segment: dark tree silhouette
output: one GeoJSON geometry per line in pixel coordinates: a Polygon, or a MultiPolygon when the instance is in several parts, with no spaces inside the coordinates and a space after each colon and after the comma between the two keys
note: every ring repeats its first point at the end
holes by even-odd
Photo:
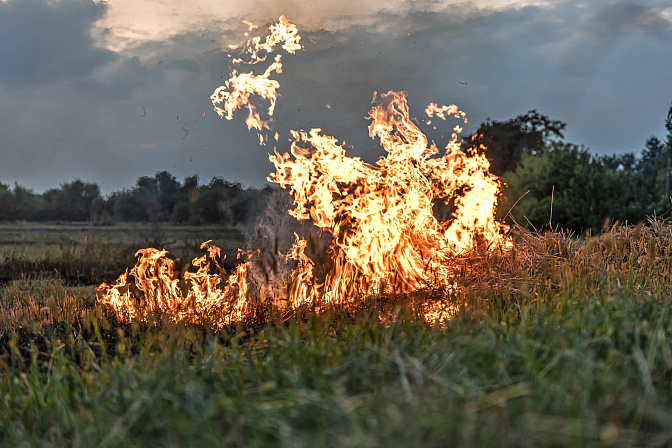
{"type": "Polygon", "coordinates": [[[567,125],[560,121],[551,119],[535,110],[531,110],[527,113],[502,122],[494,121],[489,118],[481,124],[476,132],[468,141],[467,145],[470,150],[480,152],[485,148],[485,154],[491,165],[490,171],[499,176],[507,172],[515,170],[526,150],[535,155],[539,155],[542,148],[550,143],[552,138],[564,138],[562,131],[567,125]]]}

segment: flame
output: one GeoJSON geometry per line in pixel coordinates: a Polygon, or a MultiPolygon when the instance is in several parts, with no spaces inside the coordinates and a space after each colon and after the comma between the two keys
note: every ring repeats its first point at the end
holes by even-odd
{"type": "MultiPolygon", "coordinates": [[[[295,132],[290,154],[276,154],[269,156],[277,171],[267,179],[289,189],[294,198],[294,208],[288,212],[299,220],[311,219],[315,225],[329,232],[333,237],[332,251],[341,264],[322,286],[322,294],[334,301],[348,293],[345,279],[365,278],[365,293],[383,292],[391,288],[404,292],[428,286],[447,285],[452,258],[482,245],[486,247],[506,245],[505,227],[494,219],[497,196],[501,188],[496,176],[489,173],[489,161],[481,154],[466,154],[460,148],[456,131],[441,155],[434,144],[428,146],[427,138],[410,119],[405,93],[391,91],[374,98],[369,131],[371,137],[379,139],[387,154],[373,166],[365,163],[361,159],[348,157],[342,145],[333,137],[321,135],[319,128],[307,132],[295,132]],[[452,218],[442,224],[432,213],[434,201],[453,202],[452,218]]],[[[465,115],[453,105],[442,111],[463,119],[465,115]]],[[[361,292],[364,285],[360,284],[357,289],[361,292]]]]}
{"type": "MultiPolygon", "coordinates": [[[[277,90],[280,85],[278,81],[270,78],[274,72],[278,74],[282,73],[282,55],[277,54],[273,62],[262,74],[256,75],[252,72],[240,73],[235,69],[231,70],[230,78],[211,95],[211,100],[214,108],[221,118],[232,119],[235,111],[240,108],[246,108],[248,112],[246,123],[248,130],[256,129],[259,136],[260,145],[264,143],[263,129],[270,130],[270,124],[278,95],[277,90]],[[257,95],[271,103],[265,111],[269,119],[263,119],[258,109],[250,100],[253,95],[257,95]]],[[[265,61],[267,57],[274,51],[276,46],[282,43],[282,49],[291,54],[302,49],[297,27],[287,21],[285,17],[281,16],[278,23],[270,26],[271,33],[261,44],[261,37],[257,36],[248,40],[244,45],[242,55],[249,59],[246,63],[242,57],[232,59],[235,66],[244,63],[250,65],[265,61]]],[[[248,22],[243,22],[249,27],[250,32],[256,27],[248,22]]],[[[229,47],[234,49],[239,46],[229,47]]]]}
{"type": "Polygon", "coordinates": [[[220,249],[207,241],[201,244],[201,249],[206,249],[208,254],[192,259],[192,265],[198,269],[195,273],[186,271],[181,277],[176,273],[174,260],[170,259],[167,251],[153,248],[142,249],[136,252],[137,263],[132,270],[121,275],[114,285],[101,284],[98,289],[98,303],[111,306],[121,320],[127,322],[137,319],[145,321],[152,315],[156,317],[167,317],[170,322],[185,321],[191,323],[211,322],[216,326],[222,326],[243,319],[247,310],[247,287],[246,276],[248,263],[240,263],[235,272],[227,279],[223,288],[218,287],[222,280],[222,269],[216,259],[220,254],[220,249]],[[210,273],[211,267],[216,269],[216,273],[210,273]]]}
{"type": "MultiPolygon", "coordinates": [[[[373,165],[346,154],[345,144],[317,129],[294,131],[289,153],[275,152],[268,157],[276,170],[267,179],[292,193],[293,203],[288,213],[298,220],[309,220],[330,238],[331,266],[324,275],[316,275],[315,262],[306,253],[308,241],[298,236],[287,254],[273,253],[272,258],[280,261],[270,269],[261,269],[249,261],[241,263],[225,281],[216,260],[220,250],[206,241],[202,247],[209,253],[192,261],[198,272],[176,275],[174,263],[165,250],[147,249],[137,251],[138,262],[131,272],[123,274],[113,286],[102,284],[99,289],[99,302],[111,306],[122,320],[147,319],[150,314],[166,314],[171,321],[214,322],[216,326],[227,325],[245,318],[253,301],[270,301],[279,308],[295,308],[308,303],[317,309],[335,303],[344,303],[392,292],[406,293],[424,288],[451,292],[454,288],[452,279],[458,269],[455,258],[511,246],[506,226],[494,219],[501,185],[497,177],[489,172],[489,163],[483,153],[462,151],[459,138],[462,126],[453,126],[450,140],[442,151],[428,140],[411,118],[405,92],[390,92],[382,94],[374,93],[370,114],[369,136],[379,141],[386,154],[373,165]],[[434,210],[437,206],[450,212],[441,219],[436,217],[434,210]]],[[[216,89],[211,98],[217,114],[230,120],[237,109],[247,108],[247,127],[256,129],[263,145],[263,129],[269,130],[278,94],[279,82],[270,76],[282,70],[281,55],[277,54],[263,74],[241,73],[234,69],[225,84],[216,89]],[[269,101],[265,120],[251,101],[254,95],[269,101]]],[[[263,62],[281,43],[284,51],[292,53],[301,49],[297,28],[281,16],[262,44],[260,37],[251,38],[242,46],[241,57],[234,59],[234,64],[263,62]]],[[[427,305],[423,315],[430,322],[441,321],[457,312],[453,302],[445,300],[427,305]]],[[[466,123],[466,114],[453,105],[442,106],[432,103],[425,110],[426,117],[446,120],[452,117],[466,123]]],[[[261,254],[239,252],[252,260],[261,254]]],[[[247,21],[250,32],[255,28],[247,21]]]]}

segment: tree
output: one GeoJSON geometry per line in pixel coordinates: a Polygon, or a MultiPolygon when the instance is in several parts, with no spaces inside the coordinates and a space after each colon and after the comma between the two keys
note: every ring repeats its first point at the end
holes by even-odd
{"type": "Polygon", "coordinates": [[[4,184],[0,182],[0,221],[12,221],[16,219],[14,214],[15,208],[14,201],[14,197],[11,190],[8,185],[4,184]]]}
{"type": "Polygon", "coordinates": [[[38,196],[30,190],[17,185],[11,190],[8,185],[0,183],[0,221],[18,220],[93,221],[99,224],[110,224],[115,221],[148,222],[168,221],[195,224],[217,223],[233,226],[252,223],[265,208],[271,189],[243,189],[241,184],[214,177],[208,185],[198,186],[198,176],[188,176],[182,184],[166,171],[160,171],[152,177],[144,176],[140,177],[133,188],[114,192],[106,198],[102,197],[98,185],[77,180],[46,191],[38,196]]]}
{"type": "Polygon", "coordinates": [[[179,223],[185,223],[190,222],[195,224],[199,221],[196,215],[195,204],[198,197],[198,176],[196,175],[185,177],[185,178],[182,184],[179,188],[178,196],[179,200],[174,204],[171,215],[171,221],[179,223]]]}
{"type": "Polygon", "coordinates": [[[645,215],[650,215],[655,212],[660,213],[664,212],[666,208],[669,208],[669,200],[665,195],[665,184],[667,157],[667,151],[664,144],[656,137],[652,136],[647,140],[639,158],[636,163],[634,171],[630,180],[636,196],[636,200],[641,204],[642,210],[645,215]]]}
{"type": "Polygon", "coordinates": [[[230,182],[218,177],[214,177],[207,186],[199,186],[197,198],[195,200],[195,215],[204,223],[217,223],[233,225],[238,224],[233,214],[232,205],[241,198],[242,188],[241,184],[230,182]]]}
{"type": "Polygon", "coordinates": [[[23,187],[15,183],[13,192],[14,200],[14,219],[21,220],[32,220],[36,218],[38,212],[42,206],[40,198],[31,190],[23,187]]]}
{"type": "Polygon", "coordinates": [[[637,159],[634,153],[631,152],[618,155],[615,154],[611,155],[603,155],[599,156],[599,159],[603,165],[608,168],[616,170],[621,170],[630,173],[634,172],[636,167],[637,159]]]}
{"type": "Polygon", "coordinates": [[[515,170],[524,154],[539,155],[542,148],[550,143],[553,137],[564,138],[562,131],[567,125],[560,121],[551,119],[547,116],[539,113],[535,110],[528,111],[528,113],[503,122],[493,121],[488,118],[486,122],[482,123],[476,132],[469,140],[467,146],[473,151],[482,152],[485,147],[485,154],[491,164],[490,171],[499,176],[507,172],[515,170]]]}
{"type": "Polygon", "coordinates": [[[528,221],[534,226],[539,228],[550,222],[552,213],[552,223],[579,233],[588,230],[596,232],[600,230],[606,218],[622,220],[633,213],[627,207],[633,203],[623,199],[631,196],[625,172],[609,167],[598,158],[590,155],[586,148],[555,142],[549,147],[542,147],[538,153],[525,152],[518,167],[512,172],[505,173],[504,180],[508,187],[504,201],[500,209],[506,212],[520,198],[519,203],[512,209],[512,214],[517,222],[524,226],[528,221]]]}
{"type": "Polygon", "coordinates": [[[65,183],[61,185],[59,189],[50,189],[43,194],[44,205],[39,214],[40,218],[44,220],[77,221],[89,221],[92,217],[92,207],[94,202],[100,199],[100,189],[98,185],[94,183],[85,183],[80,180],[76,180],[70,183],[65,183]]]}
{"type": "Polygon", "coordinates": [[[668,132],[667,136],[666,143],[668,150],[672,150],[672,106],[671,106],[668,112],[668,114],[665,122],[665,126],[668,132]]]}
{"type": "Polygon", "coordinates": [[[665,122],[665,126],[667,130],[666,147],[667,160],[666,161],[666,180],[665,195],[666,199],[669,198],[670,192],[670,173],[672,161],[672,105],[668,112],[668,114],[665,122]]]}
{"type": "Polygon", "coordinates": [[[113,216],[116,221],[133,222],[147,221],[148,217],[147,213],[142,204],[138,202],[136,195],[133,190],[121,190],[123,191],[113,193],[110,199],[114,202],[113,211],[113,216]]]}
{"type": "Polygon", "coordinates": [[[176,204],[182,199],[181,184],[177,181],[175,177],[166,171],[162,171],[155,174],[155,178],[157,189],[158,217],[162,220],[167,220],[171,218],[176,204]]]}

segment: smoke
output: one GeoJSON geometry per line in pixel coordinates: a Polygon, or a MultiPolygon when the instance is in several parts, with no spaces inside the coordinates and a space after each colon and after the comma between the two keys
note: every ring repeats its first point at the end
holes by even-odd
{"type": "Polygon", "coordinates": [[[285,254],[292,246],[298,236],[307,240],[313,239],[310,255],[320,255],[325,249],[320,247],[323,243],[328,245],[330,237],[326,232],[317,227],[309,220],[300,221],[291,216],[287,211],[293,207],[293,198],[287,190],[276,188],[268,199],[266,209],[254,227],[254,233],[247,233],[251,244],[250,248],[254,250],[260,249],[262,253],[280,252],[285,254]]]}
{"type": "Polygon", "coordinates": [[[253,263],[249,267],[248,276],[257,293],[261,297],[276,299],[285,296],[286,291],[281,290],[281,285],[286,285],[286,278],[296,267],[297,263],[293,260],[289,260],[284,257],[296,242],[298,237],[307,241],[306,254],[315,264],[315,278],[321,282],[333,264],[333,257],[329,250],[332,241],[331,234],[317,227],[310,220],[300,221],[291,216],[287,211],[292,208],[293,198],[287,190],[276,188],[268,198],[266,210],[261,216],[251,232],[247,232],[247,253],[251,255],[253,263]]]}

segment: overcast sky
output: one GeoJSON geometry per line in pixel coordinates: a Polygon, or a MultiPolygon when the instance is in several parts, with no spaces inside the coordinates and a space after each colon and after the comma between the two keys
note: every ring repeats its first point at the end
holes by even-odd
{"type": "Polygon", "coordinates": [[[629,1],[567,0],[397,1],[393,0],[285,1],[217,0],[110,0],[106,3],[81,0],[0,0],[0,182],[12,185],[16,182],[39,192],[76,179],[98,183],[105,194],[132,186],[138,177],[166,169],[181,179],[195,173],[206,183],[215,175],[250,186],[262,186],[272,167],[266,154],[274,148],[258,146],[256,135],[248,132],[242,118],[222,121],[213,110],[209,96],[229,75],[228,45],[240,43],[247,28],[240,20],[248,20],[266,27],[282,14],[298,25],[305,51],[285,57],[275,124],[282,138],[277,150],[287,151],[288,130],[316,128],[356,146],[352,153],[374,161],[379,153],[368,138],[366,115],[374,91],[407,90],[412,114],[419,117],[427,103],[456,104],[469,115],[466,134],[487,118],[505,120],[533,109],[567,123],[566,141],[588,146],[593,153],[639,152],[648,136],[665,137],[664,119],[672,102],[672,0],[629,1]]]}

